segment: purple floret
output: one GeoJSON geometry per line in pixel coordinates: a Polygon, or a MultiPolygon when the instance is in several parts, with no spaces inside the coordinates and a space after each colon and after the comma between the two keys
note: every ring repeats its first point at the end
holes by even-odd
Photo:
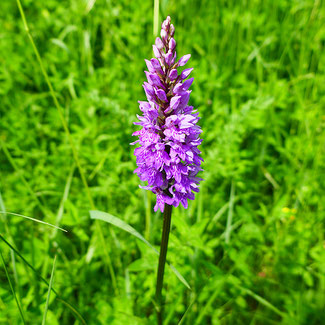
{"type": "Polygon", "coordinates": [[[173,37],[175,29],[168,16],[162,24],[161,37],[156,39],[153,49],[156,58],[145,61],[149,71],[145,71],[148,82],[144,82],[143,87],[148,101],[139,101],[139,107],[143,114],[135,124],[142,126],[142,129],[132,134],[140,139],[131,144],[139,143],[140,147],[136,148],[134,152],[138,168],[135,170],[141,181],[147,181],[149,186],[139,186],[156,194],[157,200],[154,210],[160,209],[163,213],[165,204],[172,205],[176,207],[181,203],[186,209],[188,206],[187,199],[194,199],[194,192],[199,192],[199,184],[202,179],[196,176],[201,169],[200,165],[203,160],[197,147],[203,142],[200,138],[201,129],[197,124],[199,119],[198,114],[188,103],[191,91],[188,90],[194,78],[186,79],[194,68],[185,69],[179,74],[177,68],[185,65],[190,58],[190,53],[176,61],[176,43],[173,37]]]}

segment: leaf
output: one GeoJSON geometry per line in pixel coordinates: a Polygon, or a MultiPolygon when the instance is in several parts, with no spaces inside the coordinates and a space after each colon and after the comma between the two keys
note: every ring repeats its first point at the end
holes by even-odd
{"type": "Polygon", "coordinates": [[[154,270],[156,265],[155,264],[152,260],[150,261],[146,259],[139,259],[133,262],[128,266],[128,270],[131,272],[137,272],[147,270],[154,270]]]}
{"type": "Polygon", "coordinates": [[[88,0],[86,6],[85,13],[88,14],[92,9],[96,1],[97,0],[88,0]]]}
{"type": "MultiPolygon", "coordinates": [[[[139,239],[152,249],[159,257],[159,252],[155,249],[153,245],[146,240],[142,235],[131,226],[122,220],[108,213],[100,211],[95,210],[91,210],[90,215],[91,219],[95,219],[104,221],[117,227],[129,233],[139,239]]],[[[168,263],[166,264],[170,267],[172,271],[183,284],[189,289],[191,289],[188,283],[184,278],[177,270],[174,266],[168,263]]]]}
{"type": "Polygon", "coordinates": [[[285,313],[280,310],[264,298],[260,296],[251,290],[241,286],[242,285],[237,285],[237,287],[244,291],[244,293],[250,296],[260,303],[261,304],[268,308],[272,310],[277,314],[283,317],[285,316],[285,313]]]}
{"type": "Polygon", "coordinates": [[[48,310],[48,308],[50,297],[53,281],[55,269],[56,261],[56,257],[55,255],[54,260],[51,275],[48,291],[47,297],[46,304],[43,316],[42,325],[45,325],[46,323],[46,318],[48,310]]]}
{"type": "Polygon", "coordinates": [[[54,44],[66,51],[68,53],[70,52],[68,47],[67,46],[62,40],[54,38],[53,37],[50,41],[54,44]]]}
{"type": "Polygon", "coordinates": [[[132,227],[128,224],[122,220],[108,213],[97,211],[92,210],[90,213],[91,219],[96,219],[104,221],[113,225],[131,234],[136,237],[142,241],[151,248],[159,255],[159,253],[143,236],[132,227]]]}

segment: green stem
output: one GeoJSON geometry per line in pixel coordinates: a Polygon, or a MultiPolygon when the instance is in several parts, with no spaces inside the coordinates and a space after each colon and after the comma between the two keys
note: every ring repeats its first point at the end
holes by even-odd
{"type": "Polygon", "coordinates": [[[153,30],[153,34],[154,36],[158,36],[159,28],[159,22],[158,24],[159,18],[159,0],[154,0],[154,19],[153,30]]]}
{"type": "Polygon", "coordinates": [[[162,292],[164,272],[165,267],[168,244],[169,235],[170,231],[171,219],[172,206],[165,204],[165,208],[163,218],[163,223],[162,238],[161,242],[159,260],[157,276],[156,293],[157,313],[158,325],[162,325],[163,321],[163,303],[162,292]]]}

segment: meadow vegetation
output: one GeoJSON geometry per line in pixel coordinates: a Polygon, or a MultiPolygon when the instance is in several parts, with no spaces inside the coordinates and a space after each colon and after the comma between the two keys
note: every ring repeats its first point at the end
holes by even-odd
{"type": "MultiPolygon", "coordinates": [[[[46,324],[155,324],[154,292],[158,258],[154,251],[137,238],[112,225],[91,219],[89,211],[95,209],[107,212],[132,226],[159,250],[162,214],[153,212],[154,197],[138,187],[139,179],[133,172],[136,167],[131,135],[137,128],[133,123],[139,113],[137,101],[146,98],[141,85],[145,77],[145,58],[152,58],[153,30],[153,1],[105,0],[36,1],[22,0],[31,35],[39,52],[53,89],[51,93],[23,23],[16,1],[0,1],[0,210],[31,217],[64,228],[66,232],[11,214],[0,213],[0,248],[3,259],[0,263],[0,324],[34,324],[41,324],[46,311],[46,324]],[[67,136],[52,95],[57,99],[72,137],[67,136]],[[82,167],[89,190],[88,194],[78,164],[82,167]],[[79,160],[71,152],[71,139],[79,160]]],[[[159,22],[170,15],[176,28],[177,56],[192,53],[189,65],[194,67],[191,103],[200,111],[203,143],[201,148],[204,159],[201,190],[187,210],[181,207],[173,210],[168,259],[191,286],[190,291],[168,267],[165,276],[165,324],[236,324],[265,325],[272,324],[301,325],[324,324],[325,286],[325,155],[325,6],[323,0],[255,0],[249,1],[161,0],[159,22]]]]}

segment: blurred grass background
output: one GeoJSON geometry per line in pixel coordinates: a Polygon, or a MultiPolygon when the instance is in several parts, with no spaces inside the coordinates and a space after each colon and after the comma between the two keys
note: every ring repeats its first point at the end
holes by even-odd
{"type": "MultiPolygon", "coordinates": [[[[205,162],[201,192],[186,210],[174,209],[168,258],[190,284],[192,290],[188,290],[170,270],[166,270],[165,282],[168,288],[166,295],[165,324],[178,324],[186,311],[181,324],[325,324],[325,240],[324,236],[325,160],[324,156],[325,130],[325,11],[324,0],[174,1],[161,0],[159,23],[169,14],[174,24],[179,56],[190,53],[195,79],[190,103],[199,109],[204,141],[201,147],[205,162]]],[[[1,210],[30,216],[65,228],[68,234],[10,214],[0,214],[0,233],[49,283],[54,258],[57,254],[53,286],[62,299],[70,303],[88,324],[155,324],[153,299],[158,258],[147,246],[128,234],[105,223],[100,223],[104,241],[89,216],[90,204],[56,108],[24,27],[15,1],[1,1],[0,6],[0,202],[1,210]]],[[[137,102],[145,98],[141,85],[144,79],[145,59],[152,57],[153,29],[153,1],[103,0],[38,1],[24,0],[22,3],[30,29],[69,127],[97,209],[109,212],[133,226],[158,248],[160,242],[162,219],[160,213],[153,213],[154,198],[138,188],[139,180],[133,173],[135,166],[131,135],[136,128],[132,123],[139,112],[137,102]]],[[[6,268],[27,324],[41,324],[46,306],[48,287],[2,239],[0,245],[5,262],[0,267],[0,324],[21,324],[21,317],[6,275],[6,268]]],[[[81,324],[77,316],[52,293],[47,314],[47,324],[81,324]]]]}

